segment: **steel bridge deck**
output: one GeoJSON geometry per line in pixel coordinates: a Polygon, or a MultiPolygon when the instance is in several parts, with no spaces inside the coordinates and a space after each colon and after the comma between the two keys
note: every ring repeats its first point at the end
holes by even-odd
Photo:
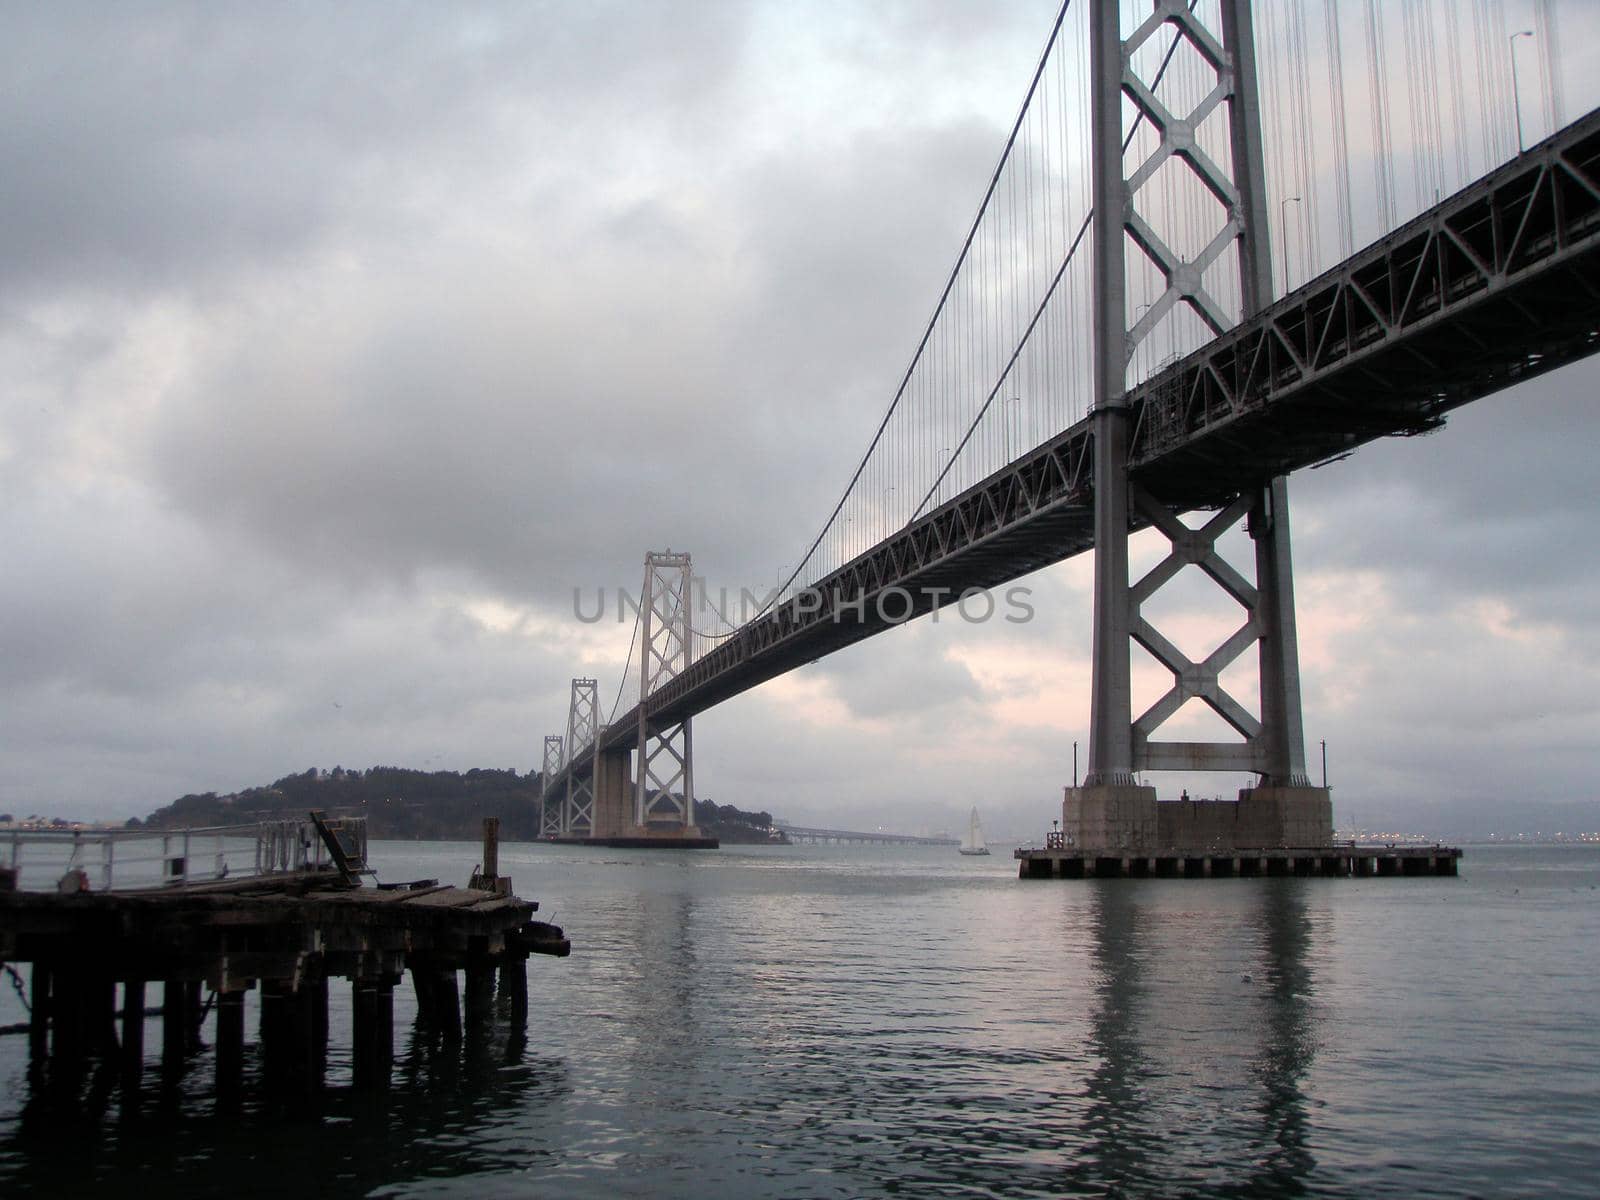
{"type": "MultiPolygon", "coordinates": [[[[1274,477],[1336,458],[1382,436],[1412,436],[1438,430],[1450,410],[1600,350],[1600,110],[1595,110],[1131,391],[1130,474],[1151,495],[1178,510],[1215,508],[1274,477]]],[[[816,606],[794,599],[746,625],[648,698],[647,711],[654,720],[677,720],[956,599],[964,589],[993,587],[1093,548],[1093,441],[1086,418],[875,546],[816,584],[816,606]],[[890,606],[877,605],[898,588],[910,593],[890,606]]],[[[622,750],[637,740],[638,706],[600,733],[603,748],[622,750]]],[[[593,757],[582,749],[564,772],[589,773],[593,757]]]]}

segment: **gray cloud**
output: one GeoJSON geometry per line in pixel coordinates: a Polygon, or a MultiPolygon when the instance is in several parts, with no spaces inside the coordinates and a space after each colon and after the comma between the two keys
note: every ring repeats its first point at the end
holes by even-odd
{"type": "MultiPolygon", "coordinates": [[[[330,11],[244,5],[6,5],[0,147],[8,219],[0,229],[0,741],[9,763],[0,808],[131,816],[187,790],[240,787],[314,764],[534,765],[540,736],[563,726],[568,677],[593,670],[609,696],[629,630],[572,620],[572,588],[636,588],[644,549],[688,548],[711,583],[765,585],[798,557],[853,468],[927,317],[993,162],[1055,6],[950,4],[823,5],[346,7],[330,11]]],[[[1585,787],[1596,680],[1593,365],[1578,366],[1462,412],[1436,438],[1377,446],[1292,484],[1303,596],[1363,573],[1381,580],[1362,623],[1329,635],[1334,664],[1306,666],[1307,734],[1337,746],[1341,792],[1408,809],[1473,788],[1568,799],[1585,787]],[[1530,641],[1485,631],[1485,604],[1530,641]]],[[[1032,623],[922,623],[801,670],[795,683],[823,697],[806,713],[777,685],[727,703],[699,719],[697,777],[708,795],[808,818],[954,822],[975,795],[1017,829],[1046,825],[1087,717],[1088,597],[1073,567],[1038,574],[1032,623]]]]}

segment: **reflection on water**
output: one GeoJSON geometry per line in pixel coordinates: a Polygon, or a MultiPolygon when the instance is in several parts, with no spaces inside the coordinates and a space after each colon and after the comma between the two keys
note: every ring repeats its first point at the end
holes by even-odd
{"type": "Polygon", "coordinates": [[[244,1069],[245,1105],[238,1113],[218,1112],[213,1086],[215,1063],[211,1048],[202,1048],[176,1090],[164,1090],[147,1069],[145,1086],[136,1097],[121,1095],[114,1070],[93,1069],[79,1081],[49,1080],[30,1070],[27,1099],[18,1119],[0,1140],[0,1164],[8,1195],[62,1196],[88,1190],[116,1196],[176,1185],[177,1195],[281,1196],[286,1188],[351,1189],[358,1195],[399,1179],[455,1178],[479,1171],[526,1167],[530,1150],[521,1140],[490,1136],[508,1111],[557,1099],[569,1088],[565,1060],[529,1052],[527,1036],[499,1022],[468,1027],[462,1040],[451,1043],[408,1022],[412,1011],[397,988],[397,1041],[392,1091],[380,1097],[351,1089],[349,1052],[336,1045],[339,1031],[348,1029],[349,998],[334,990],[330,1016],[336,1044],[330,1046],[328,1085],[314,1100],[289,1110],[258,1095],[262,1067],[257,1046],[247,1047],[244,1069]]]}
{"type": "Polygon", "coordinates": [[[1307,1112],[1300,1085],[1313,1057],[1313,984],[1308,956],[1308,921],[1300,879],[1223,883],[1242,904],[1207,906],[1202,920],[1172,904],[1172,888],[1220,885],[1095,881],[1090,908],[1095,1008],[1090,1037],[1095,1059],[1086,1076],[1080,1145],[1068,1152],[1063,1174],[1068,1191],[1144,1194],[1182,1186],[1221,1194],[1300,1195],[1315,1162],[1306,1145],[1307,1112]]]}
{"type": "MultiPolygon", "coordinates": [[[[1589,1135],[1600,1116],[1600,1046],[1591,1015],[1600,1005],[1591,949],[1600,937],[1600,854],[1579,870],[1540,875],[1521,858],[1497,881],[1264,879],[1017,881],[1008,862],[962,860],[935,851],[765,847],[700,856],[502,847],[520,889],[557,909],[575,948],[570,959],[531,962],[527,1041],[494,1034],[452,1045],[413,1032],[410,987],[397,991],[394,1092],[377,1103],[348,1091],[348,993],[336,993],[328,1095],[303,1114],[212,1117],[209,1053],[198,1060],[175,1107],[80,1106],[73,1120],[23,1121],[25,1038],[0,1039],[0,1182],[7,1194],[138,1193],[173,1178],[181,1194],[280,1194],[286,1185],[390,1196],[1087,1196],[1516,1194],[1535,1178],[1559,1193],[1590,1188],[1589,1135]]],[[[390,847],[383,863],[395,876],[465,876],[478,847],[390,847]]]]}
{"type": "Polygon", "coordinates": [[[1260,999],[1261,1045],[1254,1065],[1261,1092],[1258,1106],[1267,1152],[1256,1164],[1256,1195],[1269,1190],[1277,1194],[1293,1194],[1315,1165],[1308,1138],[1309,1120],[1301,1083],[1312,1065],[1316,1044],[1314,1033],[1314,982],[1308,954],[1312,931],[1303,898],[1306,881],[1290,878],[1273,878],[1262,881],[1257,909],[1261,973],[1266,985],[1260,999]]]}

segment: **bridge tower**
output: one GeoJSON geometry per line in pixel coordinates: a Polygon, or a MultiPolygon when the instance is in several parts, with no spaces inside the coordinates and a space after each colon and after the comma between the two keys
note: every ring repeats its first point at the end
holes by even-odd
{"type": "Polygon", "coordinates": [[[560,836],[562,829],[562,814],[564,810],[564,793],[560,798],[548,792],[549,781],[560,772],[564,764],[563,751],[564,735],[545,735],[544,743],[539,833],[541,837],[560,836]]]}
{"type": "MultiPolygon", "coordinates": [[[[597,680],[590,678],[576,678],[572,680],[567,729],[565,737],[565,762],[570,767],[581,754],[591,753],[596,742],[598,713],[597,680]]],[[[570,768],[567,772],[566,793],[561,807],[560,834],[569,837],[587,837],[592,835],[594,824],[594,784],[592,772],[582,775],[570,768]]]]}
{"type": "Polygon", "coordinates": [[[1154,789],[1136,783],[1140,770],[1211,770],[1256,774],[1258,785],[1240,792],[1237,829],[1264,844],[1312,845],[1331,839],[1331,811],[1326,790],[1306,785],[1285,479],[1268,477],[1196,531],[1129,478],[1127,372],[1136,348],[1176,305],[1186,305],[1218,335],[1273,299],[1250,0],[1220,0],[1221,29],[1210,29],[1184,0],[1153,0],[1150,15],[1124,38],[1117,2],[1090,6],[1094,231],[1095,405],[1093,410],[1095,537],[1093,677],[1088,771],[1082,786],[1067,789],[1063,809],[1065,830],[1086,848],[1139,850],[1163,841],[1154,789]],[[1195,564],[1239,603],[1246,615],[1242,627],[1202,662],[1190,661],[1141,613],[1144,604],[1188,564],[1195,564]],[[1170,163],[1186,168],[1216,202],[1219,228],[1203,249],[1187,260],[1171,246],[1180,230],[1159,231],[1137,193],[1170,163]],[[1172,113],[1158,94],[1159,80],[1143,78],[1135,66],[1136,52],[1163,29],[1174,33],[1215,72],[1216,84],[1190,113],[1172,113]],[[1241,736],[1239,742],[1153,741],[1155,730],[1194,697],[1205,703],[1241,736]],[[1172,688],[1135,721],[1132,710],[1130,654],[1136,642],[1172,672],[1172,688]],[[1128,545],[1131,518],[1135,514],[1165,534],[1172,544],[1166,560],[1130,587],[1128,545]],[[1163,293],[1133,321],[1128,311],[1126,255],[1130,241],[1166,280],[1163,293]],[[1219,675],[1254,643],[1259,657],[1260,715],[1255,717],[1220,685],[1219,675]],[[1254,543],[1256,580],[1252,585],[1216,553],[1216,538],[1243,517],[1254,543]],[[1230,248],[1237,254],[1242,313],[1226,314],[1207,286],[1207,272],[1230,248]],[[1157,147],[1144,162],[1130,163],[1125,153],[1124,100],[1160,135],[1157,147]],[[1231,154],[1221,165],[1201,147],[1195,131],[1225,102],[1231,154]]]}
{"type": "Polygon", "coordinates": [[[689,553],[647,552],[641,603],[641,685],[633,823],[642,830],[693,836],[696,832],[694,817],[691,717],[659,720],[650,715],[648,699],[662,684],[682,673],[689,664],[692,575],[689,553]]]}

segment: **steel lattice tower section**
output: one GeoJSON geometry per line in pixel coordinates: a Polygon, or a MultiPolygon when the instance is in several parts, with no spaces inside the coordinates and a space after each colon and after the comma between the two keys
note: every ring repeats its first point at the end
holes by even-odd
{"type": "Polygon", "coordinates": [[[541,837],[561,836],[562,828],[562,814],[564,807],[564,796],[559,798],[549,795],[547,790],[549,781],[560,772],[564,764],[564,735],[545,735],[544,742],[541,800],[539,831],[541,837]]]}
{"type": "Polygon", "coordinates": [[[565,746],[566,762],[568,766],[566,792],[561,809],[561,836],[587,837],[592,835],[594,820],[594,782],[592,772],[581,775],[570,767],[580,754],[592,753],[597,734],[598,706],[597,681],[591,678],[574,678],[572,682],[565,746]]]}
{"type": "MultiPolygon", "coordinates": [[[[1306,787],[1285,480],[1270,477],[1196,531],[1130,481],[1127,372],[1137,347],[1176,305],[1186,305],[1218,335],[1271,301],[1271,268],[1250,3],[1246,0],[1220,0],[1221,31],[1209,29],[1184,0],[1154,0],[1150,14],[1124,39],[1116,0],[1090,6],[1094,218],[1095,406],[1093,411],[1095,536],[1094,644],[1089,763],[1083,787],[1067,788],[1063,822],[1083,846],[1132,849],[1155,845],[1158,822],[1154,789],[1136,783],[1139,770],[1215,770],[1256,773],[1261,783],[1239,799],[1310,808],[1314,835],[1328,810],[1326,790],[1306,787]],[[1143,604],[1188,564],[1196,565],[1240,604],[1247,616],[1239,630],[1203,661],[1191,661],[1142,615],[1143,604]],[[1139,206],[1139,190],[1173,159],[1191,171],[1224,216],[1216,233],[1192,259],[1182,258],[1139,206]],[[1189,113],[1175,115],[1134,67],[1136,53],[1162,30],[1171,30],[1215,72],[1215,84],[1189,113]],[[1193,697],[1202,700],[1242,737],[1242,742],[1157,742],[1150,735],[1193,697]],[[1132,715],[1130,648],[1136,641],[1172,673],[1172,688],[1135,721],[1132,715]],[[1172,546],[1166,559],[1130,588],[1128,545],[1131,511],[1166,534],[1172,546]],[[1130,328],[1126,266],[1129,241],[1161,272],[1166,288],[1130,328]],[[1261,701],[1259,720],[1222,687],[1218,676],[1254,642],[1258,646],[1261,701]],[[1256,581],[1253,586],[1216,553],[1215,539],[1243,516],[1254,542],[1256,581]],[[1231,247],[1238,255],[1242,314],[1226,314],[1206,285],[1207,272],[1231,247]],[[1130,170],[1125,153],[1124,100],[1160,135],[1156,150],[1130,170]],[[1216,162],[1200,144],[1195,131],[1224,103],[1229,128],[1230,170],[1216,162]]],[[[1307,836],[1278,819],[1284,837],[1307,836]]]]}
{"type": "Polygon", "coordinates": [[[635,825],[649,830],[652,820],[671,822],[689,834],[695,830],[694,813],[691,718],[658,722],[649,717],[647,697],[689,666],[689,619],[692,595],[692,573],[689,553],[647,552],[641,603],[641,684],[634,811],[635,825]]]}

